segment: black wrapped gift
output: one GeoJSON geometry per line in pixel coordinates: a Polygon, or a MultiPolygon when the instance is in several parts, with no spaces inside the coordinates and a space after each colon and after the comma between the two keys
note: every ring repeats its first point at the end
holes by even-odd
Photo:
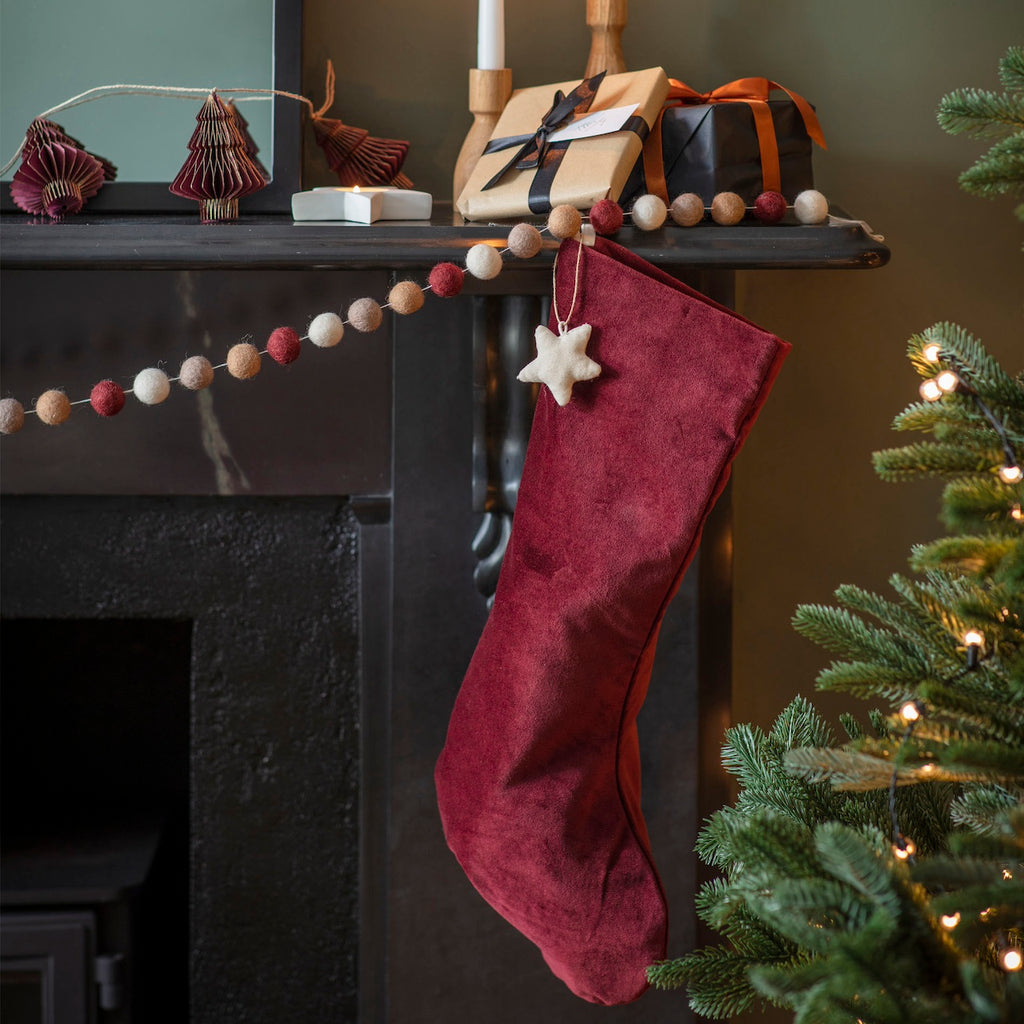
{"type": "Polygon", "coordinates": [[[639,162],[623,194],[637,195],[645,191],[660,195],[667,202],[686,192],[698,193],[709,207],[717,192],[736,191],[750,206],[763,190],[780,191],[790,203],[799,192],[813,187],[812,142],[826,146],[814,110],[806,100],[766,79],[742,79],[703,95],[682,83],[671,79],[670,97],[662,113],[659,130],[653,130],[646,143],[641,167],[639,162]],[[787,98],[767,99],[773,88],[787,92],[787,98]]]}

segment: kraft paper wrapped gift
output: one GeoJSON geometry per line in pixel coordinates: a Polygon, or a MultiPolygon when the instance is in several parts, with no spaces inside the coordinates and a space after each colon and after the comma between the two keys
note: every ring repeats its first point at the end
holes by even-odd
{"type": "MultiPolygon", "coordinates": [[[[467,220],[485,220],[544,214],[557,205],[568,204],[585,211],[603,198],[618,199],[642,150],[644,140],[668,96],[669,82],[661,67],[601,77],[589,109],[577,113],[575,118],[624,106],[637,105],[629,128],[590,138],[580,138],[551,148],[539,168],[519,169],[511,167],[493,187],[486,187],[518,152],[514,146],[482,154],[455,206],[467,220]],[[546,183],[545,169],[556,166],[553,179],[546,183]]],[[[557,92],[568,96],[585,84],[578,80],[520,90],[513,93],[494,130],[489,149],[500,140],[532,137],[558,102],[557,92]]]]}

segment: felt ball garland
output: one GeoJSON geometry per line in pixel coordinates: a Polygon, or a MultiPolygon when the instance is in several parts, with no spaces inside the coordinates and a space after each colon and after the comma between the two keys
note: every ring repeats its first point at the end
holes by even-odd
{"type": "MultiPolygon", "coordinates": [[[[383,305],[370,297],[360,297],[350,302],[344,319],[336,312],[323,312],[311,318],[304,336],[291,326],[280,326],[272,330],[262,351],[249,340],[230,345],[224,363],[214,366],[206,356],[194,355],[183,360],[177,377],[172,378],[160,367],[149,367],[137,373],[129,389],[108,378],[94,385],[88,398],[72,402],[62,390],[52,389],[42,393],[29,411],[14,397],[0,398],[0,435],[12,435],[23,428],[27,415],[34,414],[44,423],[55,427],[67,421],[74,405],[88,404],[105,419],[123,411],[129,393],[144,405],[157,405],[169,398],[173,382],[194,393],[212,386],[217,369],[225,369],[235,380],[250,381],[260,373],[264,353],[281,366],[299,359],[306,339],[319,349],[335,348],[344,337],[346,325],[365,335],[381,328],[385,307],[405,317],[422,309],[427,290],[442,299],[460,295],[467,274],[484,281],[496,279],[504,267],[503,256],[506,252],[519,259],[531,259],[542,250],[544,230],[555,239],[615,234],[629,216],[638,230],[657,230],[670,218],[675,225],[690,229],[709,217],[722,226],[743,221],[749,209],[739,195],[727,192],[717,194],[708,209],[699,194],[682,193],[668,206],[653,194],[638,197],[628,212],[612,199],[597,202],[585,216],[569,205],[555,206],[542,229],[524,221],[511,227],[503,250],[488,243],[476,243],[467,250],[464,267],[452,262],[438,262],[429,272],[426,286],[407,279],[392,286],[383,305]]],[[[812,189],[799,193],[792,207],[797,222],[806,225],[820,224],[828,219],[828,202],[821,193],[812,189]]],[[[789,209],[780,193],[762,193],[752,208],[754,219],[762,223],[778,223],[789,209]]]]}

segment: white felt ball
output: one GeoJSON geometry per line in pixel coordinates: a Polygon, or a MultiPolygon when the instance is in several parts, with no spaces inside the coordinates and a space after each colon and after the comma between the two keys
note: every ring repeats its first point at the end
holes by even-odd
{"type": "Polygon", "coordinates": [[[133,392],[137,399],[147,405],[154,405],[163,402],[168,396],[170,392],[170,385],[168,375],[158,368],[148,368],[139,372],[134,379],[133,392]]]}
{"type": "Polygon", "coordinates": [[[307,335],[310,341],[318,347],[327,348],[337,345],[343,337],[344,331],[343,321],[336,313],[326,312],[318,315],[313,319],[308,328],[307,335]]]}
{"type": "Polygon", "coordinates": [[[829,209],[827,201],[823,194],[816,190],[810,189],[801,192],[795,197],[793,205],[795,215],[798,221],[803,224],[820,224],[827,218],[829,209]]]}
{"type": "Polygon", "coordinates": [[[502,268],[502,258],[500,252],[493,247],[484,243],[480,243],[471,247],[467,253],[465,262],[467,270],[475,277],[482,280],[490,280],[498,276],[502,268]]]}
{"type": "Polygon", "coordinates": [[[637,198],[632,205],[632,219],[635,226],[645,231],[655,230],[664,224],[667,216],[667,207],[664,201],[652,194],[646,194],[637,198]]]}

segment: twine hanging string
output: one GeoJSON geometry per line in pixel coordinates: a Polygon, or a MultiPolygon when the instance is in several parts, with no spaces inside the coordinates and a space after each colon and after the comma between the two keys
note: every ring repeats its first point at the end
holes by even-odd
{"type": "Polygon", "coordinates": [[[581,236],[577,240],[577,257],[575,266],[573,292],[569,310],[564,319],[559,314],[557,299],[557,273],[559,250],[555,255],[552,268],[552,306],[560,335],[565,333],[575,308],[579,292],[582,253],[585,246],[581,236]]]}
{"type": "MultiPolygon", "coordinates": [[[[93,87],[62,102],[37,115],[36,120],[46,118],[65,110],[114,95],[148,95],[169,98],[181,98],[194,99],[215,93],[233,96],[238,102],[255,101],[269,101],[274,95],[295,100],[306,105],[313,120],[319,119],[334,102],[335,73],[332,62],[328,59],[325,86],[326,99],[322,107],[315,110],[313,102],[304,96],[283,90],[244,87],[234,88],[168,86],[119,83],[93,87]]],[[[27,139],[26,135],[21,141],[14,154],[0,169],[0,175],[9,170],[22,154],[27,139]]]]}

